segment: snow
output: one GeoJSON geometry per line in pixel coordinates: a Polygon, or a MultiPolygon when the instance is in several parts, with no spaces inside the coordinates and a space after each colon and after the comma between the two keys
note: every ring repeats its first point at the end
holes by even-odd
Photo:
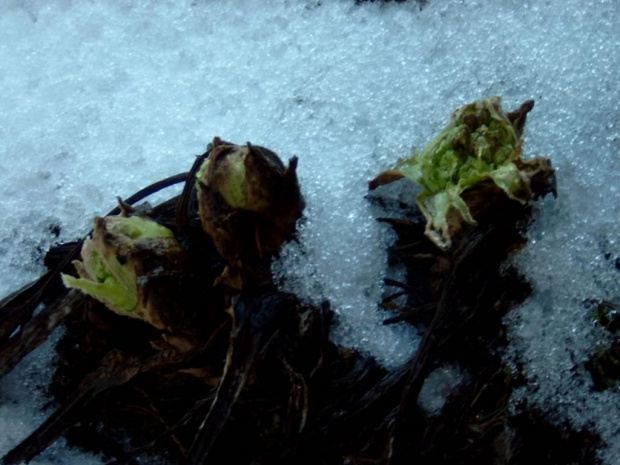
{"type": "MultiPolygon", "coordinates": [[[[432,1],[421,12],[415,2],[382,4],[347,1],[138,1],[6,0],[0,7],[0,265],[0,295],[5,295],[42,273],[42,254],[52,242],[71,240],[89,231],[92,216],[109,211],[118,195],[126,197],[151,182],[187,170],[212,137],[264,145],[286,158],[299,155],[299,177],[308,205],[298,244],[291,244],[274,268],[285,287],[312,301],[328,299],[341,318],[333,336],[342,344],[356,347],[390,367],[399,366],[415,349],[419,337],[405,326],[381,327],[385,314],[377,310],[387,259],[384,247],[393,239],[388,229],[376,223],[365,197],[367,181],[425,143],[445,125],[453,108],[482,97],[501,95],[508,109],[531,97],[537,100],[526,130],[525,154],[549,156],[557,169],[559,199],[540,203],[530,246],[515,260],[534,286],[534,296],[509,317],[512,358],[522,361],[536,393],[525,391],[519,395],[580,425],[591,422],[611,445],[600,453],[609,465],[619,461],[617,392],[591,393],[589,379],[581,366],[597,335],[581,302],[587,298],[619,298],[620,276],[612,263],[620,255],[618,233],[620,206],[617,178],[620,161],[620,33],[620,6],[616,0],[432,1]]],[[[18,377],[0,384],[0,432],[13,431],[9,439],[0,437],[0,455],[33,427],[40,404],[12,384],[18,377]]]]}
{"type": "Polygon", "coordinates": [[[431,372],[423,385],[418,398],[418,404],[429,418],[440,414],[451,395],[458,391],[460,386],[470,381],[470,375],[456,365],[443,365],[431,372]]]}

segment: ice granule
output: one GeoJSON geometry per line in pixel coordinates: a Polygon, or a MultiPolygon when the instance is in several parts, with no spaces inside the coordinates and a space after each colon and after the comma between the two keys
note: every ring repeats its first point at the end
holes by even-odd
{"type": "Polygon", "coordinates": [[[418,404],[427,416],[436,416],[440,414],[450,395],[456,392],[458,388],[469,380],[469,374],[457,365],[444,365],[432,371],[427,378],[424,383],[418,397],[418,404]]]}

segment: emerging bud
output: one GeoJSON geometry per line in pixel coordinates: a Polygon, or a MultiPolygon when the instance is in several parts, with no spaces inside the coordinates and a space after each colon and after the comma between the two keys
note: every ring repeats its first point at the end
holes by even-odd
{"type": "Polygon", "coordinates": [[[448,248],[451,244],[451,235],[458,229],[461,222],[476,223],[462,194],[485,185],[499,187],[509,198],[524,204],[533,197],[532,182],[534,177],[549,178],[553,172],[547,160],[537,158],[530,161],[521,160],[521,135],[527,114],[533,107],[533,101],[525,102],[518,111],[507,114],[502,111],[500,97],[494,97],[469,104],[454,112],[452,122],[420,152],[402,161],[392,170],[384,172],[370,183],[370,189],[405,177],[420,185],[423,189],[417,200],[418,205],[427,220],[426,235],[441,248],[448,248]]]}
{"type": "Polygon", "coordinates": [[[222,257],[228,262],[227,283],[234,287],[243,287],[246,281],[252,281],[251,275],[265,274],[258,270],[268,265],[270,258],[278,252],[282,244],[294,236],[297,221],[301,216],[304,205],[296,175],[297,157],[292,158],[287,169],[276,154],[265,148],[251,145],[239,146],[223,143],[216,137],[213,149],[197,175],[197,184],[199,211],[203,227],[213,240],[216,248],[222,257]],[[232,274],[237,276],[230,280],[232,274]]]}
{"type": "Polygon", "coordinates": [[[78,289],[99,301],[117,314],[141,319],[160,329],[166,329],[173,311],[166,293],[169,289],[165,282],[166,278],[177,274],[185,260],[184,254],[172,231],[152,220],[137,216],[126,217],[120,216],[109,216],[104,218],[96,217],[92,238],[85,239],[81,252],[82,261],[73,261],[79,278],[62,274],[62,280],[66,287],[78,289]]]}

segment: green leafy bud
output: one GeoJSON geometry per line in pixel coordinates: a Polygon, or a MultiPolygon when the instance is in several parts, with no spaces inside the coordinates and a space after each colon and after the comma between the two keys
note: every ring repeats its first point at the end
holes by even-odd
{"type": "Polygon", "coordinates": [[[121,315],[142,319],[160,329],[166,328],[157,304],[161,300],[157,294],[163,288],[159,282],[154,290],[153,282],[164,274],[172,274],[184,260],[182,251],[171,230],[151,220],[137,216],[126,217],[120,216],[109,216],[104,218],[96,217],[92,238],[85,239],[81,252],[82,260],[73,262],[79,277],[62,274],[62,280],[66,287],[78,289],[99,301],[111,310],[121,315]]]}
{"type": "Polygon", "coordinates": [[[210,235],[219,253],[229,263],[226,275],[236,274],[235,279],[227,279],[227,283],[234,287],[243,287],[247,282],[259,279],[256,272],[264,268],[283,243],[294,236],[297,221],[301,216],[304,205],[296,175],[297,157],[292,157],[287,168],[275,153],[265,148],[251,145],[241,146],[224,143],[215,138],[213,149],[197,174],[197,185],[199,212],[204,230],[210,235]]]}
{"type": "Polygon", "coordinates": [[[420,152],[398,163],[395,168],[383,173],[370,183],[371,188],[405,177],[424,188],[416,200],[427,221],[426,235],[442,249],[451,246],[452,230],[458,229],[456,224],[463,221],[472,225],[475,221],[463,196],[464,192],[487,185],[496,185],[511,199],[524,204],[532,198],[531,177],[542,170],[552,171],[546,160],[538,159],[527,162],[521,161],[522,132],[526,114],[533,108],[533,101],[526,102],[517,112],[506,114],[502,111],[500,98],[496,97],[468,104],[455,112],[450,123],[420,152]]]}

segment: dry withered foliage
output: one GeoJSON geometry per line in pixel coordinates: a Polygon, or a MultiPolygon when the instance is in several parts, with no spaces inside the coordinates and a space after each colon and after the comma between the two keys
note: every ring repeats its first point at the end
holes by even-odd
{"type": "MultiPolygon", "coordinates": [[[[425,333],[417,354],[401,368],[389,372],[355,351],[333,345],[328,336],[334,316],[327,301],[317,309],[276,288],[268,268],[283,242],[292,239],[304,206],[295,173],[297,158],[291,159],[287,168],[273,152],[255,145],[238,146],[216,139],[188,172],[163,180],[135,194],[97,223],[91,239],[54,247],[47,255],[48,274],[0,303],[0,375],[6,374],[28,353],[45,341],[58,324],[67,328],[56,348],[56,372],[49,390],[58,405],[50,417],[4,457],[4,464],[30,460],[62,435],[72,444],[103,453],[111,463],[138,464],[136,456],[155,455],[180,464],[225,463],[270,464],[364,464],[375,463],[526,464],[532,460],[530,445],[539,438],[527,433],[533,428],[556,430],[531,411],[514,420],[506,411],[512,387],[520,381],[502,363],[501,348],[505,342],[501,317],[528,293],[528,287],[514,270],[502,266],[506,257],[524,244],[522,234],[532,210],[529,201],[520,201],[487,178],[459,192],[459,206],[473,219],[449,229],[449,243],[428,236],[428,226],[421,214],[379,219],[392,225],[399,238],[390,252],[390,261],[407,267],[407,282],[385,281],[398,290],[382,304],[393,311],[386,324],[405,320],[425,333]],[[440,415],[430,417],[417,407],[418,394],[430,371],[446,363],[460,363],[473,379],[453,395],[440,415]],[[186,183],[182,194],[151,209],[135,207],[145,196],[175,183],[186,183]],[[160,259],[174,249],[173,267],[160,259]],[[46,308],[33,314],[40,302],[46,308]],[[69,287],[62,286],[61,273],[69,287]]],[[[543,445],[548,463],[590,462],[596,438],[566,432],[543,445]],[[567,442],[584,445],[568,454],[567,442]]],[[[553,191],[553,172],[547,161],[539,160],[537,173],[527,179],[532,198],[553,191]]],[[[532,105],[528,102],[517,112],[505,115],[518,138],[532,105]]],[[[381,204],[380,188],[370,199],[381,204]]]]}

